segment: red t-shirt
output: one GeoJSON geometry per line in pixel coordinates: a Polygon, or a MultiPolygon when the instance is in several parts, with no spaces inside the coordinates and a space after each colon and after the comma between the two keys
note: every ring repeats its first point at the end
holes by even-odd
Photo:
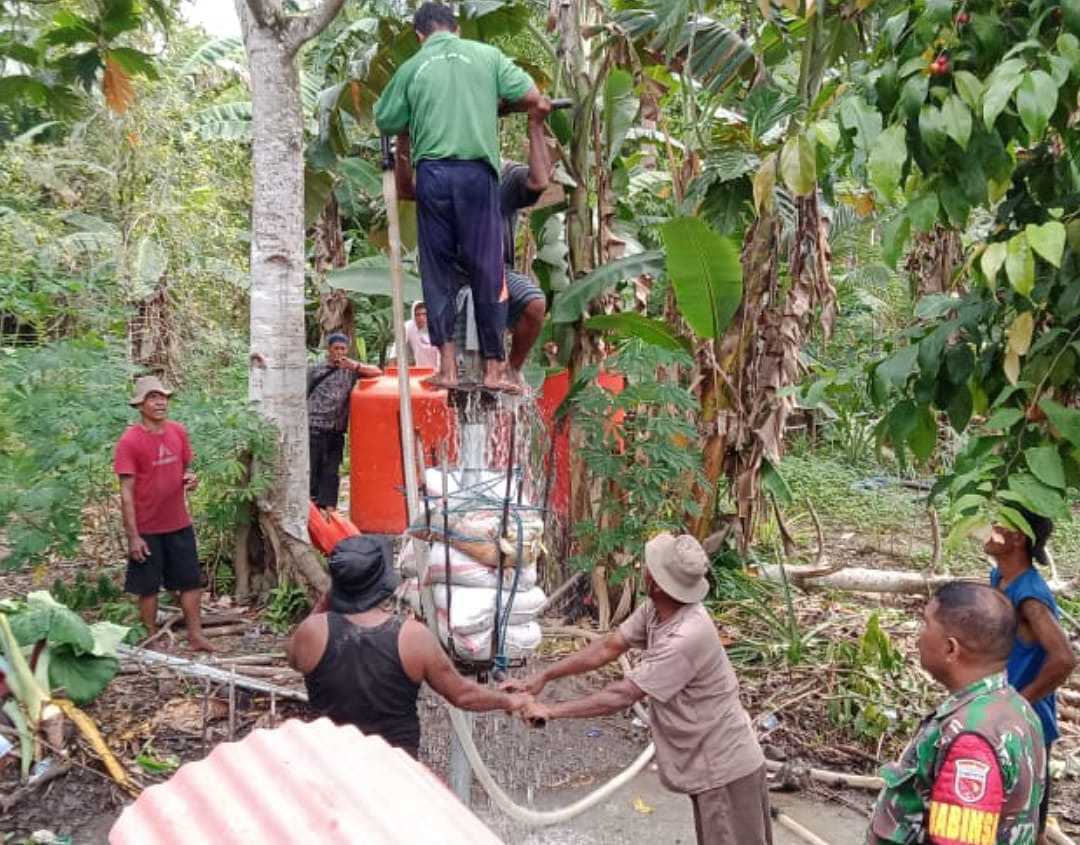
{"type": "Polygon", "coordinates": [[[194,458],[186,430],[179,422],[167,421],[161,433],[150,433],[137,423],[129,427],[117,443],[114,462],[115,473],[121,476],[129,475],[135,477],[134,498],[137,529],[140,534],[156,534],[173,532],[185,528],[192,523],[185,502],[183,474],[194,458]]]}

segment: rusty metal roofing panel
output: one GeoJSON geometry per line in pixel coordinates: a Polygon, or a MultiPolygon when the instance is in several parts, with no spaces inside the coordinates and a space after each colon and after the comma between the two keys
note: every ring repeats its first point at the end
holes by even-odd
{"type": "Polygon", "coordinates": [[[428,769],[398,749],[391,748],[381,737],[365,736],[353,726],[337,726],[324,717],[312,723],[291,719],[275,730],[258,729],[239,742],[219,744],[206,759],[182,766],[168,782],[148,788],[125,810],[110,832],[109,845],[233,845],[292,843],[400,845],[437,841],[446,845],[498,845],[499,841],[428,769]]]}

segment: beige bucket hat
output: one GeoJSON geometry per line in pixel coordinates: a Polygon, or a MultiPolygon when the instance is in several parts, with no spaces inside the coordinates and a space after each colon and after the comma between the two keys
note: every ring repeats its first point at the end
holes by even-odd
{"type": "Polygon", "coordinates": [[[677,601],[689,604],[702,601],[709,592],[709,586],[706,575],[709,569],[709,559],[699,542],[690,535],[675,536],[665,531],[651,539],[645,546],[645,565],[654,580],[663,591],[677,601]]]}
{"type": "Polygon", "coordinates": [[[173,391],[166,388],[156,376],[145,376],[137,379],[135,383],[134,394],[128,403],[133,407],[137,407],[144,402],[148,394],[154,392],[163,393],[167,398],[172,395],[173,391]]]}

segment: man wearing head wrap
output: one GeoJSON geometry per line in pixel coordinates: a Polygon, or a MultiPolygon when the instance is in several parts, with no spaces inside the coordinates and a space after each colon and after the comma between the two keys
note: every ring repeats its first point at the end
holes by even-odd
{"type": "Polygon", "coordinates": [[[1030,705],[1006,680],[1005,667],[1016,633],[1016,616],[1008,600],[987,585],[959,581],[944,585],[926,605],[918,643],[920,665],[950,693],[924,721],[898,762],[886,765],[881,772],[885,785],[877,800],[866,839],[868,845],[923,843],[934,845],[1034,845],[1038,836],[1039,808],[1045,785],[1045,750],[1040,722],[1030,705]]]}
{"type": "MultiPolygon", "coordinates": [[[[1003,524],[994,526],[983,548],[996,564],[990,575],[990,583],[1009,599],[1016,611],[1018,620],[1017,633],[1006,667],[1007,680],[1032,705],[1042,724],[1048,767],[1051,745],[1058,737],[1055,690],[1067,681],[1076,665],[1076,659],[1068,639],[1058,622],[1059,612],[1053,593],[1033,563],[1047,564],[1049,560],[1046,543],[1053,528],[1052,520],[1015,505],[1015,510],[1027,523],[1031,536],[1015,527],[1003,524]]],[[[1049,809],[1049,776],[1040,809],[1040,832],[1045,830],[1049,809]]]]}
{"type": "Polygon", "coordinates": [[[539,695],[548,681],[597,669],[633,648],[642,649],[640,661],[625,678],[583,698],[554,703],[529,701],[521,712],[524,720],[536,723],[558,718],[583,718],[616,713],[647,697],[660,780],[671,790],[691,797],[698,845],[772,845],[772,836],[764,757],[747,713],[740,702],[738,682],[712,619],[701,602],[708,593],[708,557],[696,539],[688,535],[674,536],[664,531],[645,544],[645,585],[649,598],[619,629],[530,677],[504,683],[502,689],[539,695]]]}
{"type": "Polygon", "coordinates": [[[378,367],[359,363],[347,357],[349,342],[345,334],[333,333],[327,339],[327,355],[325,360],[309,369],[307,383],[307,397],[309,421],[309,463],[310,471],[309,490],[310,498],[324,511],[337,508],[340,481],[339,473],[344,451],[344,435],[348,427],[350,394],[359,377],[374,377],[382,374],[378,367]]]}
{"type": "Polygon", "coordinates": [[[339,542],[329,558],[331,587],[293,634],[288,647],[289,664],[304,675],[311,707],[338,724],[352,724],[366,734],[382,736],[389,744],[417,757],[420,739],[417,700],[421,684],[425,682],[457,708],[474,711],[503,710],[514,713],[524,706],[529,697],[486,688],[460,676],[432,633],[418,621],[394,616],[386,607],[399,582],[391,563],[390,542],[369,536],[352,536],[339,542]]]}

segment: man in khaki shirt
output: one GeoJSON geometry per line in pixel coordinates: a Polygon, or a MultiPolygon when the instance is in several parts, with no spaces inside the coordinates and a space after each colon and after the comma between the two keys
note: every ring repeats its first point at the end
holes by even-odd
{"type": "Polygon", "coordinates": [[[737,681],[710,615],[701,604],[709,589],[705,575],[709,565],[705,552],[692,536],[662,533],[645,546],[645,584],[649,599],[619,629],[537,674],[503,684],[504,690],[538,695],[550,680],[594,670],[612,661],[631,648],[644,649],[638,664],[626,677],[585,698],[555,703],[531,702],[521,713],[527,721],[596,716],[618,712],[647,696],[660,778],[670,790],[691,795],[698,845],[772,845],[764,759],[745,709],[741,706],[737,681]]]}

